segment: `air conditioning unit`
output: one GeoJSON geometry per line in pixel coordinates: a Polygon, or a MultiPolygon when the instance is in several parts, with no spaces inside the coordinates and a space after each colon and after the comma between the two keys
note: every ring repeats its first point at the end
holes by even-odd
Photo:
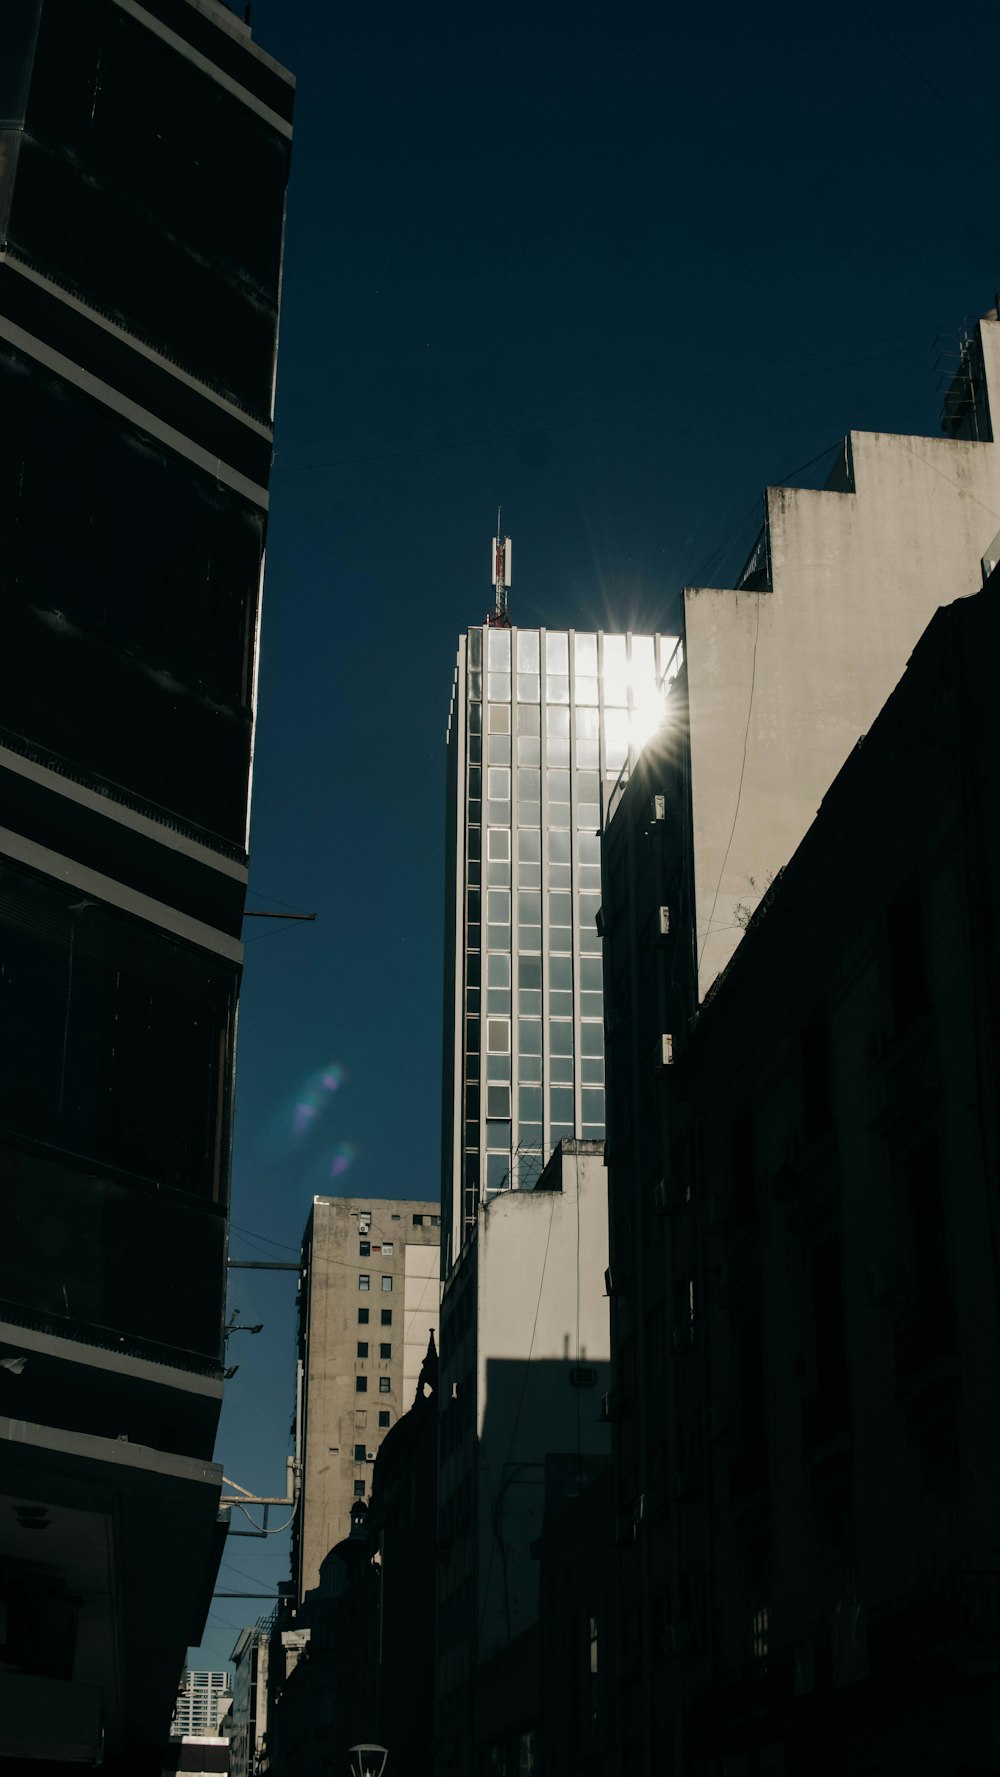
{"type": "Polygon", "coordinates": [[[373,1449],[366,1451],[366,1461],[373,1463],[376,1457],[376,1453],[373,1449]]]}
{"type": "Polygon", "coordinates": [[[658,909],[658,932],[660,937],[665,937],[669,935],[670,931],[670,910],[668,905],[661,905],[658,909]]]}

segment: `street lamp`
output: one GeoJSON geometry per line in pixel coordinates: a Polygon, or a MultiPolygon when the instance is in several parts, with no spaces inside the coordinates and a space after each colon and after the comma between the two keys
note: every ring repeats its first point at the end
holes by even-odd
{"type": "Polygon", "coordinates": [[[360,1743],[350,1748],[350,1770],[353,1777],[383,1777],[388,1754],[384,1747],[371,1743],[360,1743]]]}

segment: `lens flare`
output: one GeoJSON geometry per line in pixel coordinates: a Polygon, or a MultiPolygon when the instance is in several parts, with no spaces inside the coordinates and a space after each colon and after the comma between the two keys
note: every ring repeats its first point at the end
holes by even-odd
{"type": "Polygon", "coordinates": [[[301,1091],[292,1113],[291,1131],[294,1138],[300,1139],[306,1135],[315,1124],[325,1109],[329,1096],[338,1090],[345,1077],[344,1069],[337,1063],[332,1063],[310,1076],[301,1091]]]}
{"type": "Polygon", "coordinates": [[[330,1174],[332,1178],[339,1178],[344,1176],[349,1170],[356,1156],[357,1149],[349,1142],[342,1142],[338,1146],[331,1163],[330,1174]]]}

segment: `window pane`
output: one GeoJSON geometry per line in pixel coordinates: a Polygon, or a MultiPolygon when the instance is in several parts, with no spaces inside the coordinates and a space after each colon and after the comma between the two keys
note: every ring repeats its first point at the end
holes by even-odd
{"type": "Polygon", "coordinates": [[[538,737],[519,735],[517,745],[517,760],[519,766],[539,766],[541,759],[541,743],[538,737]]]}
{"type": "Polygon", "coordinates": [[[522,630],[517,632],[517,668],[519,672],[539,672],[539,635],[537,631],[522,630]]]}
{"type": "Polygon", "coordinates": [[[389,1394],[391,1391],[391,1379],[387,1376],[379,1376],[379,1392],[382,1394],[389,1394]]]}
{"type": "Polygon", "coordinates": [[[387,1410],[380,1410],[378,1414],[378,1424],[381,1429],[390,1426],[390,1412],[387,1410]]]}
{"type": "Polygon", "coordinates": [[[364,1359],[368,1357],[369,1351],[368,1341],[357,1341],[357,1347],[356,1354],[358,1359],[364,1359]]]}
{"type": "Polygon", "coordinates": [[[546,733],[548,737],[560,736],[568,737],[570,730],[570,712],[568,707],[562,706],[548,706],[546,710],[546,733]]]}
{"type": "Polygon", "coordinates": [[[511,666],[511,633],[509,629],[490,628],[486,631],[487,651],[487,668],[492,671],[509,671],[511,666]]]}
{"type": "Polygon", "coordinates": [[[551,631],[546,634],[546,667],[551,672],[568,673],[569,660],[568,647],[568,634],[551,631]]]}
{"type": "Polygon", "coordinates": [[[511,680],[510,675],[497,672],[490,672],[487,676],[488,699],[498,701],[511,698],[511,680]]]}
{"type": "Polygon", "coordinates": [[[501,988],[510,986],[511,978],[511,964],[509,952],[490,953],[487,960],[487,980],[490,987],[501,988]]]}
{"type": "Polygon", "coordinates": [[[359,1274],[358,1284],[361,1291],[367,1291],[370,1287],[370,1274],[359,1274]]]}
{"type": "Polygon", "coordinates": [[[552,1120],[572,1127],[574,1112],[573,1093],[572,1088],[562,1086],[550,1088],[550,1113],[552,1120]]]}
{"type": "Polygon", "coordinates": [[[549,674],[547,678],[546,689],[547,703],[552,704],[569,704],[569,676],[549,674]]]}
{"type": "Polygon", "coordinates": [[[519,702],[524,703],[538,702],[540,698],[540,683],[538,674],[529,674],[519,673],[517,677],[517,695],[519,702]]]}
{"type": "Polygon", "coordinates": [[[393,1279],[391,1275],[382,1275],[381,1282],[382,1291],[387,1293],[392,1291],[393,1285],[393,1279]]]}
{"type": "Polygon", "coordinates": [[[509,703],[495,703],[488,706],[489,715],[488,720],[488,726],[490,734],[509,734],[511,726],[511,712],[509,703]]]}
{"type": "Polygon", "coordinates": [[[554,1021],[549,1023],[549,1039],[550,1053],[554,1056],[558,1055],[567,1056],[573,1053],[573,1025],[571,1021],[554,1021]]]}
{"type": "Polygon", "coordinates": [[[510,860],[511,848],[510,829],[505,828],[492,828],[488,830],[487,843],[487,855],[490,860],[510,860]]]}
{"type": "Polygon", "coordinates": [[[490,1085],[487,1089],[487,1117],[493,1119],[510,1119],[511,1113],[511,1093],[509,1085],[490,1085]]]}
{"type": "Polygon", "coordinates": [[[355,1377],[355,1385],[356,1393],[361,1394],[366,1393],[368,1384],[367,1377],[363,1375],[360,1375],[355,1377]]]}
{"type": "Polygon", "coordinates": [[[574,636],[574,666],[577,674],[596,674],[598,670],[597,645],[597,638],[595,634],[583,632],[574,636]]]}

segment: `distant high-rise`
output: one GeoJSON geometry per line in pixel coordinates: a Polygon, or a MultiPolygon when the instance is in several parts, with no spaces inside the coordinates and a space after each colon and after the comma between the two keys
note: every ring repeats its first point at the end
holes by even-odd
{"type": "Polygon", "coordinates": [[[200,1640],[220,1554],[220,1468],[211,1460],[221,1400],[236,1006],[240,976],[259,611],[293,82],[219,0],[17,0],[0,17],[0,381],[5,419],[0,457],[0,1026],[4,1039],[0,1084],[0,1635],[0,1758],[97,1763],[109,1774],[159,1772],[186,1647],[200,1640]]]}
{"type": "Polygon", "coordinates": [[[448,761],[442,1218],[445,1272],[461,1253],[482,1200],[500,1189],[530,1185],[561,1138],[603,1139],[604,1131],[604,1048],[601,943],[595,921],[600,904],[600,838],[603,799],[625,762],[658,723],[664,676],[671,672],[677,643],[673,637],[513,628],[501,623],[473,627],[460,639],[447,735],[448,761]]]}
{"type": "Polygon", "coordinates": [[[438,1202],[425,1201],[315,1197],[303,1241],[304,1284],[298,1313],[301,1373],[301,1482],[299,1508],[293,1528],[293,1585],[298,1603],[318,1584],[320,1566],[328,1552],[350,1534],[352,1508],[369,1494],[373,1462],[386,1433],[413,1404],[430,1334],[438,1331],[440,1218],[438,1202]]]}
{"type": "Polygon", "coordinates": [[[217,1733],[219,1723],[231,1700],[232,1685],[229,1673],[225,1670],[190,1669],[185,1672],[182,1687],[178,1697],[171,1734],[174,1739],[187,1735],[212,1736],[217,1733]]]}

